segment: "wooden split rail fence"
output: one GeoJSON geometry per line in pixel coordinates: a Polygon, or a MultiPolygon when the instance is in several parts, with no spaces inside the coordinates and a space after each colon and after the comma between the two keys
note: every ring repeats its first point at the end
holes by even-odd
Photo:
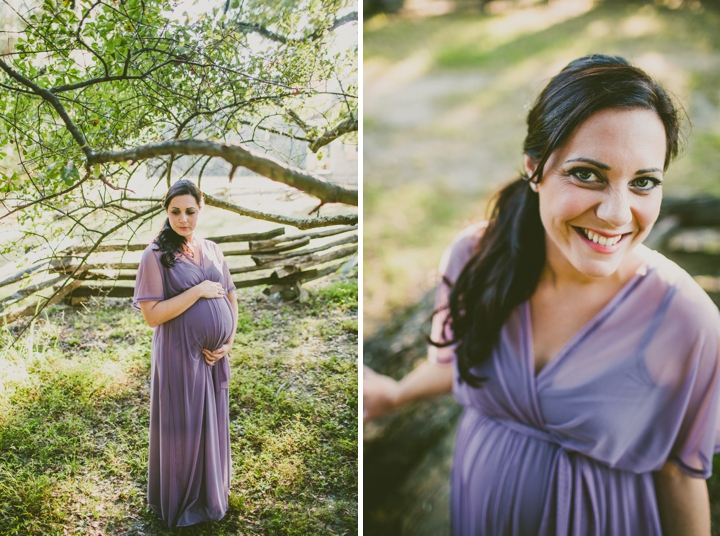
{"type": "MultiPolygon", "coordinates": [[[[62,300],[70,300],[92,296],[132,297],[141,253],[148,244],[109,244],[98,246],[81,266],[80,261],[90,250],[89,246],[69,248],[18,272],[0,281],[0,324],[13,322],[20,318],[33,315],[38,307],[62,300]],[[26,303],[34,296],[38,298],[31,303],[26,303]]],[[[334,273],[343,266],[357,263],[357,224],[289,235],[285,235],[285,227],[264,232],[229,235],[208,238],[221,246],[237,289],[267,284],[270,294],[334,273]]]]}

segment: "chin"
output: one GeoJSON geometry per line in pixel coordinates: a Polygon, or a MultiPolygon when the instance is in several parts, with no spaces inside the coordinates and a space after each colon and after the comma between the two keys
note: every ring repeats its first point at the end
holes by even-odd
{"type": "Polygon", "coordinates": [[[589,277],[600,278],[608,277],[614,274],[618,269],[621,263],[621,259],[616,259],[604,261],[583,259],[579,262],[573,263],[574,267],[582,274],[589,277]]]}

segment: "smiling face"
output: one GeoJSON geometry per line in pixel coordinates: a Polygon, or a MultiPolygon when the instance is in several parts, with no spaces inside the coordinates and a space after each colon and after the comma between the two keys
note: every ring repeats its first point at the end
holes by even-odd
{"type": "MultiPolygon", "coordinates": [[[[552,153],[545,166],[541,182],[537,186],[541,220],[545,230],[548,267],[556,274],[567,274],[573,277],[608,277],[634,262],[632,252],[647,236],[659,213],[662,197],[663,168],[666,150],[666,138],[664,126],[657,114],[647,109],[609,109],[597,113],[581,124],[569,141],[552,153]]],[[[530,176],[535,168],[530,158],[526,156],[526,170],[530,176]]]]}
{"type": "Polygon", "coordinates": [[[186,237],[187,240],[191,240],[195,229],[197,225],[200,208],[195,198],[190,194],[174,196],[170,201],[167,209],[167,213],[171,227],[175,232],[181,236],[186,237]]]}

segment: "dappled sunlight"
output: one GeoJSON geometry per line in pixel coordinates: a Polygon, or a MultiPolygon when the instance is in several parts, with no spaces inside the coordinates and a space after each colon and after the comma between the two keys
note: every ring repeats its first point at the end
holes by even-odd
{"type": "Polygon", "coordinates": [[[7,357],[0,359],[0,424],[7,416],[10,408],[8,403],[12,396],[15,387],[25,384],[30,378],[27,368],[24,363],[17,362],[7,357]]]}
{"type": "Polygon", "coordinates": [[[720,146],[720,38],[715,30],[720,23],[718,12],[707,9],[701,13],[688,9],[671,10],[649,4],[573,2],[555,1],[525,9],[513,9],[493,15],[471,12],[421,18],[376,17],[365,27],[365,52],[371,68],[365,71],[364,176],[364,252],[365,274],[364,288],[365,338],[400,309],[420,298],[446,244],[470,219],[483,217],[478,208],[487,194],[515,176],[522,163],[522,144],[525,134],[525,115],[543,86],[569,62],[578,57],[597,52],[624,56],[662,82],[690,114],[690,143],[677,162],[670,167],[664,189],[667,194],[720,193],[715,158],[720,146]],[[439,216],[443,211],[427,210],[423,204],[428,192],[446,204],[454,217],[439,216]]]}
{"type": "MultiPolygon", "coordinates": [[[[149,403],[150,341],[153,334],[127,300],[94,300],[87,309],[55,306],[0,359],[0,378],[12,377],[14,389],[1,391],[6,398],[0,401],[0,479],[11,487],[0,486],[0,501],[26,534],[171,534],[146,508],[149,403]]],[[[302,535],[326,531],[347,532],[357,520],[357,275],[339,274],[309,284],[310,298],[307,303],[274,303],[256,289],[239,291],[239,328],[233,352],[230,386],[230,431],[233,466],[229,512],[222,523],[193,527],[189,533],[221,536],[256,531],[273,534],[278,522],[302,535]]],[[[4,532],[8,518],[0,518],[0,534],[4,532]]]]}
{"type": "Polygon", "coordinates": [[[550,27],[585,14],[593,9],[593,0],[559,0],[545,5],[511,11],[505,14],[485,19],[478,19],[477,23],[461,29],[456,35],[455,46],[464,46],[474,48],[482,48],[485,53],[491,53],[493,49],[517,39],[521,36],[540,32],[550,27]]]}
{"type": "MultiPolygon", "coordinates": [[[[452,46],[465,49],[465,54],[469,50],[482,50],[486,55],[496,48],[526,34],[536,33],[561,22],[581,15],[591,10],[593,5],[592,0],[563,0],[550,3],[548,7],[536,7],[519,10],[492,17],[469,17],[465,19],[457,18],[452,38],[452,46]]],[[[433,47],[433,41],[446,41],[448,36],[440,32],[439,36],[429,36],[415,52],[399,62],[393,63],[381,55],[367,57],[364,63],[364,87],[366,99],[366,110],[371,112],[374,99],[400,91],[428,72],[434,65],[439,48],[433,47]]],[[[374,25],[370,22],[370,28],[380,28],[385,25],[374,25]]]]}
{"type": "Polygon", "coordinates": [[[432,64],[432,58],[427,52],[421,51],[415,55],[394,65],[385,62],[381,63],[376,60],[368,60],[364,78],[364,91],[368,98],[380,98],[384,95],[400,91],[410,83],[427,73],[432,64]],[[373,74],[376,78],[369,78],[373,74]]]}
{"type": "Polygon", "coordinates": [[[650,11],[650,13],[646,13],[634,15],[627,18],[620,24],[619,29],[622,34],[628,37],[638,37],[648,35],[659,31],[663,28],[660,22],[653,14],[654,12],[650,11]]]}
{"type": "Polygon", "coordinates": [[[671,60],[666,54],[655,52],[646,52],[634,58],[634,63],[648,72],[651,76],[655,77],[673,94],[680,98],[686,103],[689,91],[689,72],[686,66],[683,66],[676,61],[671,60]]]}

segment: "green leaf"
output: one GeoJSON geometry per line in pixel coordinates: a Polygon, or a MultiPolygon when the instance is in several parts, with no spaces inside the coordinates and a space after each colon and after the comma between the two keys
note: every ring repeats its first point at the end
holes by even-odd
{"type": "Polygon", "coordinates": [[[61,170],[61,178],[66,185],[70,186],[81,179],[78,171],[73,162],[69,161],[61,170]]]}

